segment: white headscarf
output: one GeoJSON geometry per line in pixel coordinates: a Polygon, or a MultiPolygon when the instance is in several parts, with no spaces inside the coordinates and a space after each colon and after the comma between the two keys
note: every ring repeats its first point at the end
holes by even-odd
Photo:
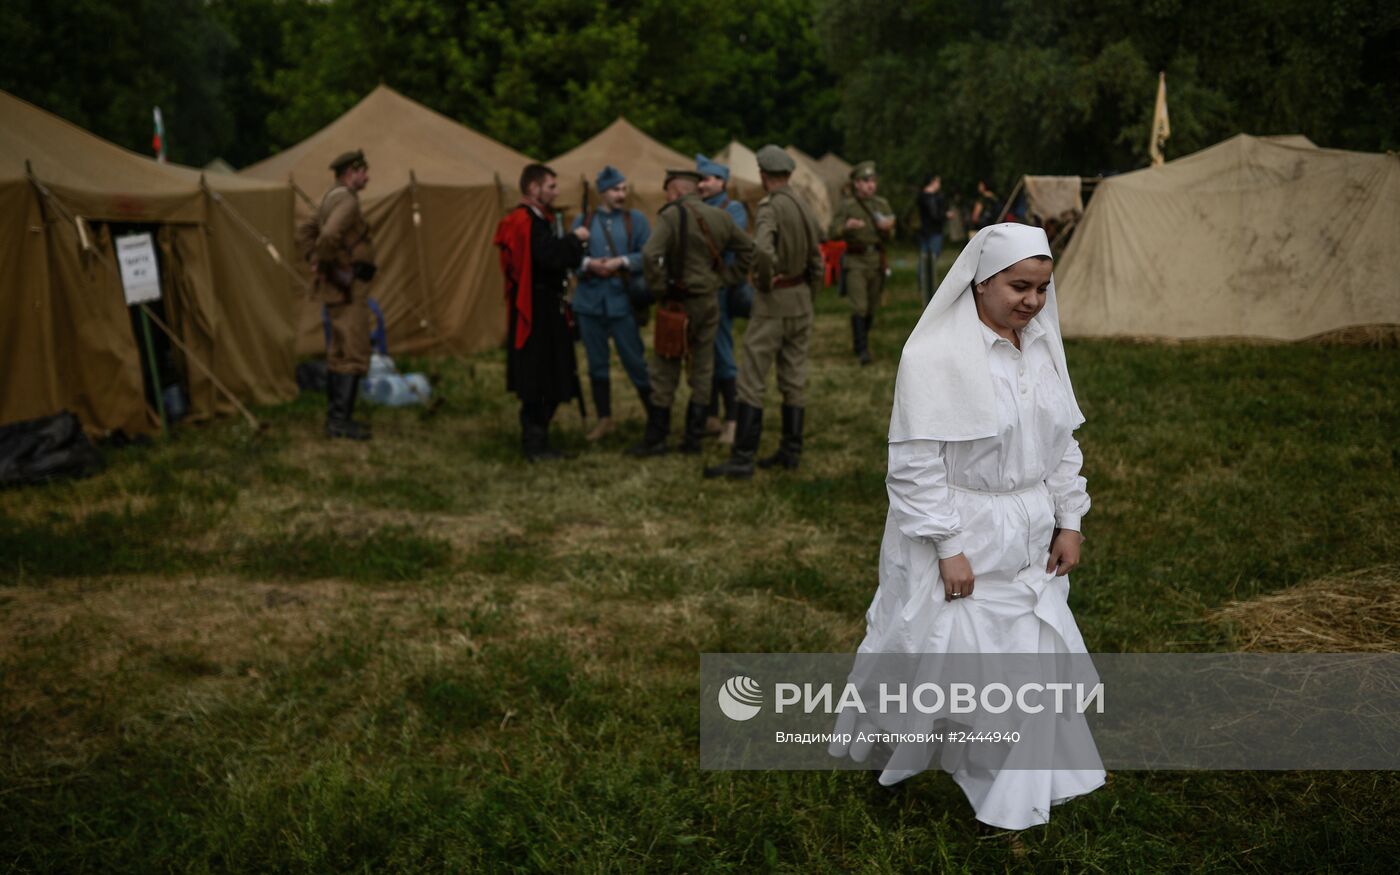
{"type": "MultiPolygon", "coordinates": [[[[965,441],[991,437],[998,431],[995,395],[984,340],[974,298],[974,285],[1026,258],[1051,254],[1044,230],[1013,222],[986,226],[969,241],[942,282],[905,345],[898,370],[889,434],[890,442],[909,440],[965,441]]],[[[1051,356],[1067,391],[1076,428],[1084,421],[1069,379],[1058,316],[1053,274],[1043,309],[1033,318],[1043,329],[1051,356]]]]}

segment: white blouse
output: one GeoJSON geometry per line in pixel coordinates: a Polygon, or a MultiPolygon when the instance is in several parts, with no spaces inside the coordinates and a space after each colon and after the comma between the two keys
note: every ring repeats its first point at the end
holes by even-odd
{"type": "Polygon", "coordinates": [[[963,527],[953,499],[952,488],[974,493],[1015,493],[1045,484],[1053,501],[1056,527],[1078,531],[1090,505],[1085,479],[1079,475],[1084,456],[1072,434],[1073,423],[1068,394],[1049,352],[1041,325],[1033,319],[1021,333],[1021,350],[981,324],[998,403],[998,435],[971,441],[910,440],[890,443],[887,482],[891,517],[905,537],[933,544],[939,558],[949,558],[964,551],[963,527]]]}

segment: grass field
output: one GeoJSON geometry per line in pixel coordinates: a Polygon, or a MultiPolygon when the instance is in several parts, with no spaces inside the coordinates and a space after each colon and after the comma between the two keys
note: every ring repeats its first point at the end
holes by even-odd
{"type": "MultiPolygon", "coordinates": [[[[619,451],[640,435],[641,413],[629,390],[614,393],[625,427],[600,448],[586,447],[576,409],[558,416],[555,441],[582,452],[569,464],[525,465],[499,352],[460,362],[401,362],[440,370],[441,413],[373,410],[373,443],[325,442],[320,435],[325,400],[312,396],[260,413],[272,427],[258,437],[233,420],[182,429],[169,441],[109,453],[104,475],[0,495],[0,872],[738,871],[1390,872],[1400,854],[1400,782],[1393,773],[1116,773],[1111,786],[1056,810],[1050,826],[1024,833],[1028,854],[1018,859],[1000,839],[979,837],[962,794],[944,774],[925,774],[892,793],[866,773],[710,773],[697,770],[700,651],[852,651],[862,636],[884,518],[884,438],[898,350],[919,312],[906,254],[873,337],[874,367],[853,366],[843,301],[822,295],[809,388],[808,438],[801,472],[761,475],[749,484],[703,481],[693,456],[633,461],[619,451]]],[[[1213,609],[1326,576],[1384,565],[1400,554],[1400,352],[1388,349],[1070,342],[1067,355],[1088,422],[1080,432],[1093,507],[1070,602],[1092,651],[1232,650],[1234,631],[1208,618],[1213,609]]],[[[771,392],[764,451],[776,441],[777,398],[771,392]]]]}

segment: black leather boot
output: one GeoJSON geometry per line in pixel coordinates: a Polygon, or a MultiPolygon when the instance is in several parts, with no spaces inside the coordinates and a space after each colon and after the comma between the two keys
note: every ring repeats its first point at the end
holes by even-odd
{"type": "Polygon", "coordinates": [[[670,428],[671,411],[670,407],[661,407],[647,403],[647,421],[643,440],[627,449],[626,454],[633,456],[644,457],[664,455],[669,451],[666,443],[670,428]]]}
{"type": "Polygon", "coordinates": [[[868,342],[867,325],[865,317],[857,314],[851,314],[851,322],[854,352],[862,365],[870,364],[871,358],[868,349],[868,342]]]}
{"type": "Polygon", "coordinates": [[[718,395],[723,399],[724,418],[729,421],[736,421],[736,394],[737,380],[733,378],[727,378],[717,381],[718,395]]]}
{"type": "Polygon", "coordinates": [[[328,408],[325,428],[327,437],[357,440],[369,440],[371,436],[368,426],[353,421],[352,416],[361,376],[356,375],[328,372],[327,377],[328,408]]]}
{"type": "Polygon", "coordinates": [[[754,460],[761,436],[763,410],[739,401],[736,407],[736,426],[735,441],[727,461],[718,465],[706,467],[703,472],[704,478],[726,477],[736,479],[751,479],[754,473],[754,460]]]}
{"type": "Polygon", "coordinates": [[[687,454],[699,454],[702,450],[702,442],[705,435],[706,420],[708,415],[708,404],[692,401],[687,404],[683,438],[678,451],[687,454]]]}
{"type": "Polygon", "coordinates": [[[522,451],[527,461],[532,462],[574,458],[573,454],[554,449],[549,444],[549,424],[553,414],[553,405],[530,404],[523,407],[521,415],[522,439],[522,451]]]}
{"type": "Polygon", "coordinates": [[[758,466],[767,469],[778,465],[788,470],[796,470],[799,466],[802,447],[802,436],[805,408],[783,405],[782,410],[782,435],[779,448],[775,453],[758,461],[758,466]]]}

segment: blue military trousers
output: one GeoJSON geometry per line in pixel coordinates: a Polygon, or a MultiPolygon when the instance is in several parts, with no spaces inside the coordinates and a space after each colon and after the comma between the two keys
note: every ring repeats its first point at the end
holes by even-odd
{"type": "Polygon", "coordinates": [[[733,380],[737,378],[737,367],[732,330],[733,318],[729,311],[729,288],[721,288],[718,294],[720,318],[715,341],[715,362],[714,379],[719,380],[733,380]]]}
{"type": "Polygon", "coordinates": [[[609,380],[609,337],[613,341],[625,371],[633,384],[639,388],[650,385],[643,344],[635,319],[630,311],[614,316],[603,316],[575,313],[587,358],[590,380],[609,380]]]}

